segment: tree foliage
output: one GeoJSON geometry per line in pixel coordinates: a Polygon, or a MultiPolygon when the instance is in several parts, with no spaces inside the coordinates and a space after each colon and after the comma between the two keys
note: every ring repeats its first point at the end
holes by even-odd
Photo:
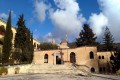
{"type": "Polygon", "coordinates": [[[120,47],[118,48],[116,48],[113,56],[113,53],[110,58],[110,61],[112,65],[112,72],[114,73],[118,70],[120,69],[120,47]]]}
{"type": "Polygon", "coordinates": [[[10,10],[9,16],[7,21],[5,34],[4,39],[3,47],[2,54],[2,59],[3,63],[8,63],[9,61],[9,57],[11,53],[12,45],[12,36],[11,23],[11,12],[10,10]]]}
{"type": "Polygon", "coordinates": [[[88,24],[84,24],[83,30],[81,30],[81,32],[79,34],[79,38],[76,39],[76,43],[78,47],[81,46],[90,45],[91,46],[96,45],[96,38],[97,38],[90,27],[89,26],[88,24]]]}
{"type": "Polygon", "coordinates": [[[29,62],[29,64],[32,60],[34,50],[33,43],[33,36],[30,31],[25,25],[24,15],[22,15],[24,14],[20,15],[20,17],[17,23],[18,29],[17,27],[17,32],[15,36],[15,48],[17,48],[21,49],[22,53],[21,51],[20,57],[20,61],[23,62],[29,62]]]}
{"type": "Polygon", "coordinates": [[[55,44],[50,43],[46,42],[45,43],[41,43],[40,45],[40,49],[43,50],[47,50],[58,49],[58,46],[55,44]]]}
{"type": "Polygon", "coordinates": [[[105,28],[105,29],[103,41],[104,47],[104,51],[112,51],[113,49],[113,43],[114,39],[108,27],[105,28]]]}

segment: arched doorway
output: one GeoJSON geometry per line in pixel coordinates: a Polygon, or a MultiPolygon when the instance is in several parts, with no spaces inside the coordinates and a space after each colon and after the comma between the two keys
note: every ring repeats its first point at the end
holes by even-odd
{"type": "Polygon", "coordinates": [[[48,54],[45,54],[44,57],[44,63],[48,63],[48,54]]]}
{"type": "Polygon", "coordinates": [[[74,52],[71,52],[70,55],[70,62],[72,63],[76,63],[76,56],[74,52]]]}
{"type": "Polygon", "coordinates": [[[56,56],[56,64],[61,64],[61,58],[58,56],[56,56]]]}
{"type": "Polygon", "coordinates": [[[95,70],[92,66],[91,71],[93,74],[95,71],[95,70]]]}

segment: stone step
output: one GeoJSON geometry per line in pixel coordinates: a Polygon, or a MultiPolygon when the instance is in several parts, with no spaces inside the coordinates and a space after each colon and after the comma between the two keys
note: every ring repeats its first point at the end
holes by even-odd
{"type": "Polygon", "coordinates": [[[76,68],[78,67],[71,65],[73,64],[63,65],[52,65],[48,64],[44,64],[42,65],[32,65],[28,71],[28,73],[54,73],[67,74],[77,74],[88,75],[90,74],[86,71],[84,70],[80,70],[76,68]]]}

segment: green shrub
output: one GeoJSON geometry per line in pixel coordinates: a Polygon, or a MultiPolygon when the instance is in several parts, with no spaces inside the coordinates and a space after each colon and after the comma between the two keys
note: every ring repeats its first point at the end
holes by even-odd
{"type": "Polygon", "coordinates": [[[0,74],[1,76],[3,72],[4,73],[7,74],[8,72],[7,68],[3,67],[1,67],[0,70],[0,74]]]}

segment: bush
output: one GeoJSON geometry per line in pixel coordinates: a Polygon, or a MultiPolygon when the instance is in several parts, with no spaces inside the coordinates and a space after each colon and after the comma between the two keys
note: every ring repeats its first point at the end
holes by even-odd
{"type": "Polygon", "coordinates": [[[1,67],[0,70],[0,75],[2,75],[2,73],[5,73],[5,76],[8,72],[7,68],[3,67],[1,67]]]}

